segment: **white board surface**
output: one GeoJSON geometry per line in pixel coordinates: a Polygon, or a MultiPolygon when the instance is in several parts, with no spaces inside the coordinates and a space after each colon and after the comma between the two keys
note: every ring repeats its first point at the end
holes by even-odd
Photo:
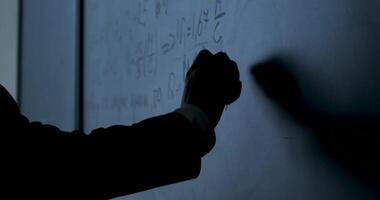
{"type": "Polygon", "coordinates": [[[341,114],[349,113],[380,112],[380,106],[376,99],[380,94],[377,88],[379,81],[378,59],[380,27],[379,4],[376,0],[362,2],[350,0],[192,0],[87,0],[85,14],[85,131],[115,124],[132,124],[148,117],[173,111],[180,103],[185,72],[190,66],[196,54],[203,48],[207,48],[213,52],[224,51],[239,65],[243,87],[241,98],[226,110],[217,129],[217,144],[212,152],[203,159],[202,172],[198,179],[132,195],[124,198],[137,200],[186,199],[216,200],[249,199],[261,200],[280,199],[361,199],[372,196],[370,191],[323,154],[314,139],[312,131],[294,121],[265,96],[255,83],[249,72],[252,65],[276,55],[287,55],[297,63],[296,73],[300,76],[301,86],[307,100],[312,105],[326,111],[341,114]],[[368,98],[361,97],[364,88],[368,98]]]}

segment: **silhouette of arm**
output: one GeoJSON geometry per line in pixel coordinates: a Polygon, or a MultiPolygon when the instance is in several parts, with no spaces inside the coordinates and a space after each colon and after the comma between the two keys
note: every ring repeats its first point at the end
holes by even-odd
{"type": "Polygon", "coordinates": [[[15,182],[24,183],[19,186],[31,189],[30,193],[40,196],[42,194],[46,196],[60,194],[69,197],[111,198],[198,177],[200,171],[201,157],[211,150],[215,142],[214,130],[203,131],[194,126],[184,115],[174,112],[164,115],[151,118],[130,126],[115,126],[97,129],[87,135],[79,131],[69,132],[63,132],[54,126],[44,125],[38,122],[29,122],[27,118],[21,115],[10,95],[0,97],[12,103],[6,107],[14,109],[8,110],[7,116],[14,116],[13,123],[6,125],[11,143],[9,145],[14,149],[13,156],[8,160],[13,167],[10,171],[15,174],[9,174],[15,182]]]}
{"type": "Polygon", "coordinates": [[[206,50],[202,50],[198,55],[186,76],[184,93],[181,107],[175,111],[167,114],[151,118],[130,126],[121,125],[97,129],[93,131],[88,135],[80,131],[64,132],[53,126],[30,121],[20,113],[16,104],[4,88],[0,88],[0,110],[4,110],[1,114],[1,128],[4,132],[6,144],[2,145],[6,150],[4,161],[9,164],[5,165],[3,182],[7,184],[7,191],[14,189],[24,191],[11,193],[21,198],[25,195],[34,197],[53,198],[57,197],[68,199],[78,198],[95,199],[108,199],[194,178],[198,176],[200,172],[201,158],[212,149],[215,143],[215,134],[214,129],[219,121],[225,106],[234,102],[240,96],[241,86],[237,64],[224,53],[213,54],[206,50]]]}

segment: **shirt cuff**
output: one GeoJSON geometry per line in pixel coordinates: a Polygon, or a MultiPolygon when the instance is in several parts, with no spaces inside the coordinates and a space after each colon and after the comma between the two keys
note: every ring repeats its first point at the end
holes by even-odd
{"type": "Polygon", "coordinates": [[[174,111],[175,112],[182,115],[186,118],[187,118],[189,122],[201,130],[207,132],[207,131],[211,131],[214,129],[213,128],[206,114],[200,109],[196,106],[189,104],[184,104],[179,108],[174,111]]]}

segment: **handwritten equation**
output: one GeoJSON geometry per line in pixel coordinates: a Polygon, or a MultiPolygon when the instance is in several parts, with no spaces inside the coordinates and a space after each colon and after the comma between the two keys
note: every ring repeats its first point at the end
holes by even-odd
{"type": "Polygon", "coordinates": [[[228,11],[224,0],[201,1],[201,6],[180,10],[178,6],[190,3],[186,2],[163,0],[139,0],[130,2],[129,6],[113,8],[118,11],[114,16],[106,19],[101,30],[103,34],[94,39],[101,40],[93,42],[92,48],[100,47],[105,53],[99,57],[92,58],[101,69],[96,82],[102,82],[101,92],[94,91],[94,100],[88,104],[89,109],[93,111],[95,121],[102,121],[102,111],[113,114],[115,118],[127,118],[131,123],[142,119],[142,113],[158,114],[170,111],[179,106],[183,91],[186,74],[199,51],[204,48],[222,49],[224,41],[224,28],[225,20],[228,16],[228,11]]]}

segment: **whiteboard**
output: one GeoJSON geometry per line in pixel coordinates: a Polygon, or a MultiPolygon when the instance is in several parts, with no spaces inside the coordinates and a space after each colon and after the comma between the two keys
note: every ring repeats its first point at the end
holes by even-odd
{"type": "Polygon", "coordinates": [[[249,72],[253,65],[274,56],[285,56],[298,64],[292,69],[299,79],[302,92],[311,106],[333,114],[342,115],[349,113],[380,113],[379,99],[380,93],[376,86],[380,83],[378,64],[379,40],[380,30],[379,1],[371,0],[364,2],[349,0],[192,0],[87,0],[85,10],[85,79],[84,126],[86,131],[115,124],[131,124],[149,117],[174,111],[180,104],[185,74],[199,50],[206,48],[213,52],[224,51],[239,65],[243,87],[241,99],[227,108],[217,128],[217,143],[213,151],[203,158],[202,171],[198,179],[159,188],[121,198],[141,200],[146,199],[204,199],[208,200],[235,199],[360,199],[371,197],[372,193],[360,182],[323,154],[311,130],[291,119],[287,113],[266,97],[249,72]],[[366,98],[362,96],[364,89],[366,98]]]}

